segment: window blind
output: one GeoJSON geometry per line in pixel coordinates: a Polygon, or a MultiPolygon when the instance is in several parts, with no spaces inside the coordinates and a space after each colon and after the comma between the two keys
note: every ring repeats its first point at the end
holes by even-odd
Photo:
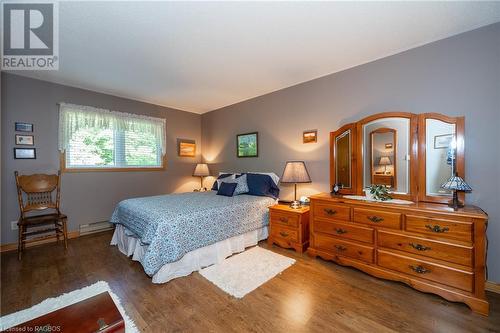
{"type": "Polygon", "coordinates": [[[100,168],[104,169],[119,168],[157,168],[163,166],[163,158],[166,152],[165,141],[166,123],[165,119],[150,117],[101,109],[92,107],[61,103],[59,115],[59,149],[65,156],[65,168],[70,169],[100,168]]]}

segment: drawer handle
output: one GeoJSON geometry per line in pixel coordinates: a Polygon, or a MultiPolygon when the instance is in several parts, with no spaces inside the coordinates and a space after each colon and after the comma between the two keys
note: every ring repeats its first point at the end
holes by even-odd
{"type": "Polygon", "coordinates": [[[337,212],[336,210],[330,209],[325,208],[324,211],[326,214],[332,216],[336,214],[337,212]]]}
{"type": "Polygon", "coordinates": [[[385,220],[384,219],[384,218],[377,216],[367,216],[367,219],[375,223],[379,223],[385,220]]]}
{"type": "Polygon", "coordinates": [[[337,234],[344,234],[348,232],[348,231],[341,228],[336,228],[335,230],[337,234]]]}
{"type": "Polygon", "coordinates": [[[337,249],[337,251],[343,252],[343,251],[347,250],[347,248],[343,246],[339,245],[338,245],[333,246],[337,249]]]}
{"type": "Polygon", "coordinates": [[[424,226],[429,229],[431,231],[437,233],[443,233],[449,231],[449,228],[447,227],[442,227],[438,225],[433,225],[435,226],[429,225],[424,226]]]}
{"type": "Polygon", "coordinates": [[[290,235],[288,233],[281,231],[279,234],[283,237],[287,237],[290,235]]]}
{"type": "Polygon", "coordinates": [[[431,271],[420,265],[416,266],[416,267],[412,265],[409,265],[409,268],[415,272],[419,274],[421,274],[430,273],[431,271]]]}
{"type": "Polygon", "coordinates": [[[431,247],[424,246],[420,244],[409,243],[409,247],[410,246],[419,251],[422,251],[431,250],[431,247]]]}
{"type": "Polygon", "coordinates": [[[288,223],[288,218],[282,217],[278,220],[284,223],[288,223]]]}

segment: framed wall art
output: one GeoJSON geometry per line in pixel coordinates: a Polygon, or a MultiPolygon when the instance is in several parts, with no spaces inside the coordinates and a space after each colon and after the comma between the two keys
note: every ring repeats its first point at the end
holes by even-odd
{"type": "Polygon", "coordinates": [[[196,144],[194,141],[190,140],[179,140],[179,146],[178,150],[180,158],[181,157],[195,157],[196,153],[196,144]]]}
{"type": "Polygon", "coordinates": [[[317,130],[307,130],[303,132],[303,143],[316,143],[317,141],[317,130]]]}
{"type": "Polygon", "coordinates": [[[14,159],[36,159],[36,149],[34,148],[14,148],[14,159]]]}
{"type": "Polygon", "coordinates": [[[33,124],[21,122],[15,122],[15,131],[18,132],[33,132],[33,124]]]}
{"type": "Polygon", "coordinates": [[[434,137],[434,149],[447,149],[450,145],[454,137],[454,134],[447,134],[443,135],[438,135],[434,137]]]}
{"type": "Polygon", "coordinates": [[[15,143],[16,145],[20,145],[33,146],[34,144],[34,136],[32,135],[24,135],[16,134],[15,137],[15,143]]]}
{"type": "Polygon", "coordinates": [[[251,133],[237,134],[237,157],[258,157],[258,132],[253,132],[251,133]]]}

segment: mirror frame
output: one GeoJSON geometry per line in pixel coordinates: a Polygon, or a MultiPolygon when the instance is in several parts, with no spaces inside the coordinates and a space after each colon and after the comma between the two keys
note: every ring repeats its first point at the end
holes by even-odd
{"type": "MultiPolygon", "coordinates": [[[[456,146],[456,171],[460,177],[464,178],[465,174],[464,142],[465,117],[451,117],[436,113],[419,114],[419,158],[418,156],[420,165],[418,177],[419,181],[419,201],[442,203],[447,203],[453,198],[450,196],[437,196],[427,195],[426,180],[426,149],[427,145],[426,138],[426,119],[435,119],[446,123],[455,125],[456,146]]],[[[460,201],[464,202],[465,196],[464,192],[459,192],[458,195],[460,201]]]]}
{"type": "MultiPolygon", "coordinates": [[[[393,156],[392,158],[394,162],[397,155],[397,130],[389,128],[379,128],[370,132],[370,173],[371,183],[374,184],[374,177],[375,179],[374,168],[375,166],[373,156],[373,143],[374,139],[373,138],[374,134],[379,133],[392,133],[393,137],[393,156]]],[[[393,171],[393,175],[394,180],[393,184],[393,188],[397,188],[397,167],[395,162],[394,164],[393,171]]]]}
{"type": "Polygon", "coordinates": [[[349,188],[340,189],[339,193],[344,194],[357,194],[357,161],[356,157],[357,143],[356,123],[351,123],[343,126],[334,132],[330,132],[330,189],[331,191],[336,181],[335,164],[337,151],[335,141],[337,137],[338,137],[347,131],[351,130],[351,161],[350,165],[351,181],[351,187],[349,188]]]}
{"type": "MultiPolygon", "coordinates": [[[[456,125],[456,141],[457,145],[456,170],[461,177],[465,177],[465,136],[464,132],[465,126],[465,117],[452,117],[436,113],[430,113],[416,114],[405,112],[385,112],[372,115],[364,118],[357,122],[347,124],[343,126],[336,131],[330,133],[330,189],[335,183],[335,138],[350,129],[352,134],[351,164],[352,188],[341,190],[340,194],[349,194],[364,195],[363,190],[363,167],[364,163],[363,148],[363,125],[375,120],[383,118],[406,118],[410,120],[410,146],[409,155],[410,159],[409,184],[409,189],[408,194],[392,194],[393,197],[418,202],[448,203],[451,197],[445,196],[430,196],[426,194],[426,119],[434,119],[456,125]]],[[[464,192],[458,192],[459,199],[464,202],[465,196],[464,192]]]]}
{"type": "MultiPolygon", "coordinates": [[[[387,118],[408,118],[410,123],[409,128],[410,132],[409,141],[409,150],[408,154],[410,158],[409,173],[408,172],[409,182],[408,194],[394,193],[390,195],[395,198],[413,201],[417,201],[417,187],[418,161],[417,157],[418,147],[418,137],[417,133],[418,125],[418,117],[416,114],[405,112],[396,112],[387,112],[375,114],[362,119],[356,123],[358,139],[359,144],[357,146],[357,155],[360,161],[357,168],[357,175],[358,179],[363,179],[363,168],[365,155],[363,157],[363,126],[366,124],[378,119],[387,118]]],[[[359,181],[357,184],[357,192],[359,195],[363,195],[363,182],[359,181]]]]}

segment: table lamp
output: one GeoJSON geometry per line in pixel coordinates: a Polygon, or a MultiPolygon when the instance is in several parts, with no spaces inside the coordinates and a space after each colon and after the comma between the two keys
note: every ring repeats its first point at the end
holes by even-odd
{"type": "Polygon", "coordinates": [[[458,200],[458,196],[457,191],[469,192],[473,190],[462,178],[458,176],[458,173],[454,173],[456,174],[448,179],[448,181],[442,184],[441,188],[448,190],[453,190],[453,199],[449,202],[448,206],[453,208],[455,211],[459,208],[464,207],[464,204],[458,200]]]}
{"type": "Polygon", "coordinates": [[[387,174],[387,167],[388,165],[392,165],[392,163],[389,157],[387,156],[382,156],[379,161],[379,165],[383,165],[385,167],[384,172],[384,174],[387,174]]]}
{"type": "Polygon", "coordinates": [[[198,163],[195,168],[193,174],[193,176],[197,176],[200,177],[200,186],[201,184],[200,191],[201,191],[204,189],[203,184],[203,177],[211,175],[207,164],[205,163],[198,163]]]}
{"type": "Polygon", "coordinates": [[[300,207],[300,203],[297,199],[297,183],[312,183],[306,167],[304,161],[287,161],[282,177],[281,182],[284,183],[294,183],[294,201],[290,205],[290,207],[296,209],[300,207]]]}

